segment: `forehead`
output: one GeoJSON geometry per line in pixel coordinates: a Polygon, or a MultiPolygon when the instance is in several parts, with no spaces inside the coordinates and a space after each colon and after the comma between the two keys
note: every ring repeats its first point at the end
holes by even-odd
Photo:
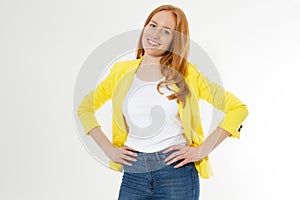
{"type": "Polygon", "coordinates": [[[167,27],[173,30],[175,29],[176,23],[176,19],[174,14],[170,11],[161,11],[157,13],[150,19],[154,21],[159,25],[165,27],[167,27]]]}

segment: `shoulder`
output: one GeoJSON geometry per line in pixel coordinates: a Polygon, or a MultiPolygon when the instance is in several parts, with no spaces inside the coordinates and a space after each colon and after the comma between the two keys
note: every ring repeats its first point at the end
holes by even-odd
{"type": "Polygon", "coordinates": [[[135,59],[131,60],[127,60],[115,62],[112,67],[111,71],[116,72],[125,72],[132,69],[136,67],[138,67],[140,60],[141,59],[135,59]]]}
{"type": "Polygon", "coordinates": [[[188,61],[187,70],[186,79],[191,80],[189,79],[194,79],[202,75],[202,74],[198,69],[197,65],[193,63],[189,62],[188,61]]]}

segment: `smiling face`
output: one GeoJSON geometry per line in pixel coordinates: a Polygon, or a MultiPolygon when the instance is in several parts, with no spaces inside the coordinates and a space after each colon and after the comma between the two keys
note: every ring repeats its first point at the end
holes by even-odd
{"type": "Polygon", "coordinates": [[[143,33],[142,40],[142,44],[145,51],[145,54],[150,56],[159,57],[163,55],[169,49],[172,44],[176,23],[176,19],[173,13],[169,11],[160,11],[154,15],[146,26],[143,33]]]}

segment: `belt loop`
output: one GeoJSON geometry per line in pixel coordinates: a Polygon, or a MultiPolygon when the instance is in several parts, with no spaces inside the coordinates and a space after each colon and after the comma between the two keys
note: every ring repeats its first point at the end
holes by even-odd
{"type": "Polygon", "coordinates": [[[161,156],[159,156],[159,152],[155,152],[156,157],[159,162],[162,162],[161,156]]]}

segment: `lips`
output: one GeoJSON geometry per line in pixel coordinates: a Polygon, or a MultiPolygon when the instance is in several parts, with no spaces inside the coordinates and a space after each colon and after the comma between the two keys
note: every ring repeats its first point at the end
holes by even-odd
{"type": "Polygon", "coordinates": [[[150,46],[154,46],[155,47],[160,45],[160,44],[150,39],[147,39],[147,41],[150,46]]]}

